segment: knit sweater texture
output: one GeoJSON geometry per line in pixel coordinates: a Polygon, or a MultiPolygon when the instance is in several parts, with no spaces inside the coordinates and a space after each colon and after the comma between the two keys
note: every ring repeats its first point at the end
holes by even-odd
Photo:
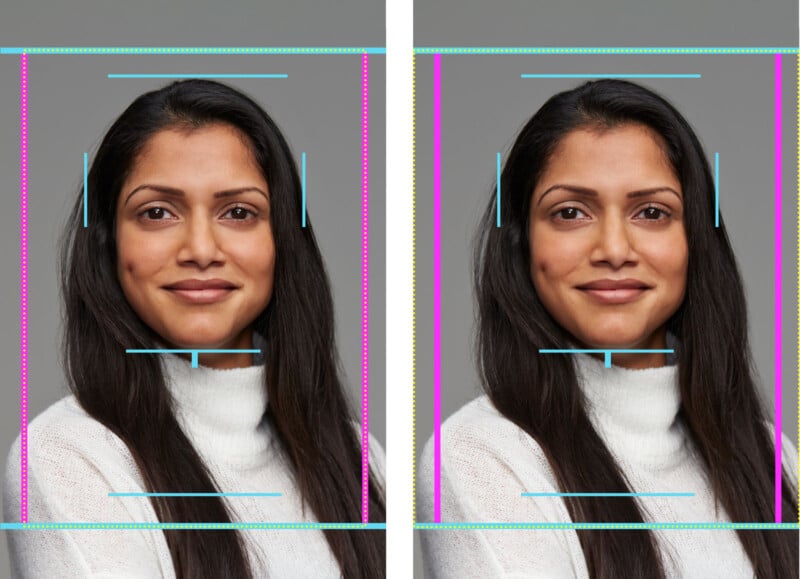
{"type": "MultiPolygon", "coordinates": [[[[678,413],[680,406],[677,366],[633,370],[614,366],[605,369],[603,362],[586,355],[577,355],[576,366],[591,421],[625,475],[634,493],[693,493],[693,496],[658,496],[636,497],[647,522],[727,523],[731,521],[722,506],[716,504],[705,468],[678,413]]],[[[563,523],[572,521],[561,497],[524,497],[522,493],[560,493],[555,476],[538,442],[498,412],[485,395],[469,403],[443,423],[441,433],[441,522],[483,523],[563,523]]],[[[590,577],[576,531],[572,529],[476,530],[426,530],[420,532],[427,578],[472,577],[536,578],[590,577]]],[[[654,530],[668,577],[688,578],[753,578],[753,569],[734,530],[718,529],[708,530],[654,530]]],[[[425,446],[420,463],[418,489],[418,521],[433,521],[433,440],[425,446]]],[[[783,465],[797,489],[797,452],[785,435],[782,440],[783,465]]]]}
{"type": "MultiPolygon", "coordinates": [[[[264,365],[230,369],[192,368],[186,360],[169,355],[162,357],[165,374],[180,426],[204,461],[222,493],[281,493],[276,497],[224,497],[234,522],[254,522],[317,523],[309,506],[304,504],[297,489],[292,469],[269,421],[263,418],[268,405],[264,365]]],[[[33,522],[159,522],[148,497],[109,497],[109,493],[146,493],[145,483],[126,445],[114,433],[88,415],[71,395],[54,404],[30,423],[28,431],[28,521],[33,522]]],[[[159,529],[121,530],[100,530],[14,531],[7,534],[14,577],[176,577],[164,533],[159,529]]],[[[248,559],[256,577],[340,577],[340,570],[321,529],[286,530],[251,529],[237,531],[244,535],[248,559]]],[[[18,437],[8,456],[4,486],[4,521],[20,521],[20,441],[18,437]]],[[[379,444],[370,438],[370,466],[383,488],[384,456],[379,444]]]]}

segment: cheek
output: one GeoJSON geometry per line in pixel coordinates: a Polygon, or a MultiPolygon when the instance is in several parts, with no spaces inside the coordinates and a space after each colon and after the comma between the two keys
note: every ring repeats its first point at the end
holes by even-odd
{"type": "Polygon", "coordinates": [[[274,246],[270,237],[269,243],[259,242],[261,243],[243,244],[238,247],[248,247],[249,249],[244,253],[240,253],[238,261],[243,269],[254,282],[256,287],[269,297],[271,296],[274,283],[274,273],[276,256],[274,246]]]}
{"type": "Polygon", "coordinates": [[[531,254],[531,272],[536,289],[540,290],[539,285],[545,283],[557,283],[563,280],[586,259],[587,249],[576,239],[555,238],[545,232],[538,234],[532,234],[532,242],[530,246],[531,254]]]}
{"type": "Polygon", "coordinates": [[[130,284],[146,281],[149,277],[157,273],[162,267],[171,251],[168,244],[164,242],[154,243],[153,240],[121,232],[117,238],[117,244],[118,276],[126,292],[135,288],[125,287],[130,284]]]}
{"type": "Polygon", "coordinates": [[[659,268],[663,277],[667,278],[674,283],[680,283],[681,286],[685,285],[688,266],[688,249],[685,237],[677,237],[671,240],[661,240],[652,246],[650,252],[652,263],[659,264],[659,268]]]}

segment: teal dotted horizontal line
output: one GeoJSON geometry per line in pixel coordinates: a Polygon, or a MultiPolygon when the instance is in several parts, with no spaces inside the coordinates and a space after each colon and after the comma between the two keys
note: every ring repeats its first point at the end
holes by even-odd
{"type": "Polygon", "coordinates": [[[0,530],[147,530],[151,529],[172,530],[229,530],[260,529],[283,530],[386,530],[386,523],[224,523],[37,523],[0,523],[0,530]]]}
{"type": "Polygon", "coordinates": [[[604,529],[625,530],[645,529],[664,530],[673,529],[702,530],[723,529],[730,530],[734,529],[757,530],[769,529],[774,530],[795,530],[800,529],[800,524],[796,523],[415,523],[414,530],[489,530],[524,529],[579,530],[604,529]]]}
{"type": "Polygon", "coordinates": [[[796,47],[419,47],[414,49],[415,54],[578,54],[720,54],[798,54],[800,48],[796,47]]]}
{"type": "Polygon", "coordinates": [[[386,49],[382,47],[0,47],[0,54],[155,54],[315,54],[385,54],[386,49]]]}

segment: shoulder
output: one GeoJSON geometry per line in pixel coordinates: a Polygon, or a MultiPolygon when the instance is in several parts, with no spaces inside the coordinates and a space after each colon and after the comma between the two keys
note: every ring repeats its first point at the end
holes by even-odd
{"type": "MultiPolygon", "coordinates": [[[[369,431],[367,441],[369,465],[372,476],[374,475],[380,488],[385,489],[385,475],[386,465],[385,452],[382,446],[376,437],[369,431]]],[[[359,447],[359,455],[362,451],[363,447],[363,432],[362,423],[353,421],[352,425],[358,441],[359,447]]]]}
{"type": "MultiPolygon", "coordinates": [[[[87,488],[114,486],[114,482],[122,481],[126,484],[138,481],[140,477],[134,460],[124,442],[106,427],[90,416],[82,409],[73,396],[59,400],[39,415],[28,425],[25,452],[30,509],[45,508],[50,497],[57,502],[59,498],[73,496],[77,499],[87,488]]],[[[18,435],[7,456],[4,481],[4,497],[5,515],[16,518],[21,496],[20,481],[23,445],[21,435],[18,435]]]]}
{"type": "MultiPolygon", "coordinates": [[[[507,490],[551,489],[557,486],[555,476],[540,445],[526,432],[501,414],[485,395],[468,403],[447,419],[441,426],[440,473],[443,487],[449,487],[457,494],[483,493],[485,489],[500,485],[507,490]]],[[[425,446],[420,458],[418,476],[420,493],[425,497],[432,491],[430,482],[434,480],[435,444],[432,436],[425,446]]]]}
{"type": "MultiPolygon", "coordinates": [[[[27,426],[27,447],[29,459],[37,461],[50,458],[55,452],[84,452],[93,453],[101,451],[127,452],[127,447],[110,429],[86,413],[73,396],[68,396],[55,403],[39,415],[27,426]]],[[[10,452],[19,454],[21,440],[19,434],[10,452]]]]}
{"type": "MultiPolygon", "coordinates": [[[[484,395],[468,403],[448,418],[441,426],[441,446],[443,455],[448,455],[448,461],[461,461],[472,457],[477,460],[494,456],[514,463],[519,459],[526,462],[533,458],[544,458],[544,454],[536,441],[521,428],[500,413],[494,406],[488,397],[484,395]]],[[[423,456],[433,456],[434,443],[433,436],[426,445],[423,456]]]]}
{"type": "MultiPolygon", "coordinates": [[[[368,453],[370,470],[376,477],[378,485],[381,489],[385,489],[386,465],[385,452],[381,444],[373,434],[369,432],[368,439],[368,453]]],[[[363,440],[360,434],[359,441],[363,440]]]]}
{"type": "MultiPolygon", "coordinates": [[[[795,446],[789,438],[784,434],[782,434],[781,447],[782,462],[784,471],[788,475],[791,485],[796,489],[798,485],[798,452],[795,446]]],[[[774,427],[770,425],[770,430],[774,439],[774,427]]]]}

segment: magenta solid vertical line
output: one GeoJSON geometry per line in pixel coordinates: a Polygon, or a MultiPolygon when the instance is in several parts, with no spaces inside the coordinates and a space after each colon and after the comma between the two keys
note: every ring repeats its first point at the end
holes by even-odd
{"type": "Polygon", "coordinates": [[[440,413],[441,405],[441,61],[441,55],[437,53],[434,57],[434,89],[433,134],[434,210],[433,222],[434,228],[434,407],[433,411],[434,431],[434,523],[441,523],[441,419],[440,413]]]}
{"type": "Polygon", "coordinates": [[[21,460],[20,523],[27,523],[28,515],[28,458],[27,454],[28,438],[28,296],[28,55],[24,53],[20,57],[20,228],[19,249],[20,263],[20,327],[19,331],[20,349],[20,453],[21,460]]]}
{"type": "Polygon", "coordinates": [[[362,359],[361,369],[362,387],[362,436],[362,523],[369,523],[369,57],[365,52],[361,60],[362,88],[361,94],[362,104],[362,137],[361,150],[362,170],[361,227],[361,254],[362,268],[361,272],[362,300],[362,343],[361,347],[362,359]]]}
{"type": "Polygon", "coordinates": [[[775,336],[775,460],[775,523],[781,523],[782,519],[782,58],[781,54],[775,54],[774,66],[775,84],[774,151],[775,159],[774,175],[775,187],[775,266],[774,289],[775,316],[774,320],[775,336]]]}

